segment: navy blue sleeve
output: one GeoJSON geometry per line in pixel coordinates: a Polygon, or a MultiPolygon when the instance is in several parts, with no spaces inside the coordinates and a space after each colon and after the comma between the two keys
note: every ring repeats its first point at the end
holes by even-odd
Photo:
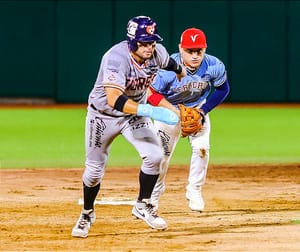
{"type": "Polygon", "coordinates": [[[201,109],[203,110],[206,115],[209,112],[218,105],[223,102],[228,95],[230,90],[230,87],[227,79],[222,85],[215,87],[215,91],[208,97],[206,103],[202,105],[201,109]]]}

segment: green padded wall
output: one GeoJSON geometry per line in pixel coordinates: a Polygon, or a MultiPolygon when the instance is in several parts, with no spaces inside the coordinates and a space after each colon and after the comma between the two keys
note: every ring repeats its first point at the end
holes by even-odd
{"type": "Polygon", "coordinates": [[[38,2],[40,1],[0,1],[0,93],[0,97],[38,97],[55,97],[55,63],[57,55],[55,45],[55,8],[54,1],[38,2]]]}
{"type": "Polygon", "coordinates": [[[289,56],[287,65],[289,73],[288,74],[288,78],[289,82],[287,84],[288,91],[287,100],[289,101],[300,102],[300,91],[299,74],[300,52],[299,48],[300,42],[300,1],[292,1],[289,5],[289,21],[290,23],[288,37],[289,35],[289,43],[287,48],[285,48],[286,52],[289,56]]]}
{"type": "Polygon", "coordinates": [[[208,43],[207,53],[215,56],[219,58],[227,65],[228,57],[228,8],[227,1],[192,1],[194,0],[187,1],[181,0],[183,1],[175,1],[173,5],[173,9],[172,18],[173,22],[172,29],[173,38],[171,47],[173,51],[178,49],[178,44],[180,40],[180,36],[183,30],[190,27],[194,27],[202,29],[205,33],[207,37],[207,45],[208,43]]]}
{"type": "Polygon", "coordinates": [[[111,28],[113,20],[112,14],[112,5],[111,1],[59,1],[57,7],[58,33],[57,37],[58,51],[57,73],[58,77],[57,88],[57,95],[56,100],[60,102],[87,102],[88,95],[93,86],[96,79],[101,58],[103,54],[112,44],[112,37],[113,32],[111,28]]]}
{"type": "Polygon", "coordinates": [[[232,76],[232,86],[231,99],[235,101],[246,102],[274,102],[283,101],[287,98],[286,89],[287,82],[286,61],[286,42],[285,7],[283,1],[254,1],[250,2],[238,1],[231,2],[231,36],[230,43],[232,76]]]}
{"type": "Polygon", "coordinates": [[[71,1],[61,0],[34,1],[21,0],[17,1],[0,1],[0,97],[41,97],[52,98],[59,102],[87,102],[88,95],[95,82],[103,53],[116,43],[125,39],[127,22],[132,17],[138,15],[148,15],[157,21],[160,35],[164,38],[163,43],[170,53],[177,52],[181,32],[188,27],[195,26],[204,30],[207,36],[208,44],[207,52],[220,58],[226,65],[231,86],[231,92],[227,101],[236,102],[300,102],[300,87],[297,76],[300,53],[298,49],[300,42],[300,2],[291,0],[246,1],[214,0],[115,0],[75,0],[71,1]]]}

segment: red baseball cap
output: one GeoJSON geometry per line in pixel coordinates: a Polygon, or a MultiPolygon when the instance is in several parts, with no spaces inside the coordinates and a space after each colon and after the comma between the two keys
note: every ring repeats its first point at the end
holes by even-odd
{"type": "Polygon", "coordinates": [[[203,31],[199,29],[195,28],[188,28],[182,33],[180,42],[182,48],[207,48],[206,37],[203,31]]]}

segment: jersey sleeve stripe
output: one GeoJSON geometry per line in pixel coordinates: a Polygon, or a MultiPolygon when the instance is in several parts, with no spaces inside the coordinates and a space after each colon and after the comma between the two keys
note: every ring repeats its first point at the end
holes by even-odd
{"type": "Polygon", "coordinates": [[[104,88],[105,87],[114,88],[118,89],[123,92],[125,91],[125,88],[119,85],[111,83],[103,83],[104,88]]]}

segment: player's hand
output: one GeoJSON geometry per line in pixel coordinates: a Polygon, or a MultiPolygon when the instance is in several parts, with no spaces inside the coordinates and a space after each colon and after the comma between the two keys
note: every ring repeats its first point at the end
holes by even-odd
{"type": "Polygon", "coordinates": [[[156,107],[149,104],[139,104],[138,107],[137,111],[137,115],[140,116],[151,117],[152,119],[160,121],[170,125],[174,125],[178,123],[179,121],[179,117],[172,111],[166,108],[162,107],[156,107]]]}

